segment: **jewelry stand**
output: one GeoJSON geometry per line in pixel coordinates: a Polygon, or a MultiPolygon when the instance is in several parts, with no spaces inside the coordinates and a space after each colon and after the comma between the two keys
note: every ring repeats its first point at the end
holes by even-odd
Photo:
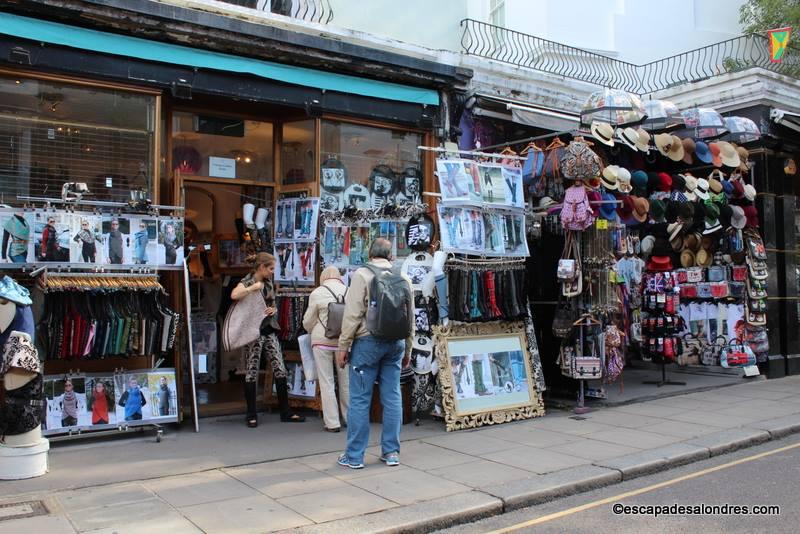
{"type": "Polygon", "coordinates": [[[662,361],[660,365],[661,367],[661,380],[653,381],[643,381],[642,384],[654,384],[660,387],[666,385],[675,385],[684,386],[687,384],[684,382],[680,382],[668,380],[666,374],[666,364],[662,361]]]}

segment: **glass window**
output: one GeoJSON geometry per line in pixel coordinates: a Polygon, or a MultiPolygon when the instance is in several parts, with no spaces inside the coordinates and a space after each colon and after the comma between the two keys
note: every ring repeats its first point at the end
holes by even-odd
{"type": "Polygon", "coordinates": [[[281,150],[281,167],[282,185],[288,185],[315,182],[314,163],[315,137],[315,120],[307,120],[284,123],[281,150]]]}
{"type": "Polygon", "coordinates": [[[322,210],[335,210],[350,206],[361,208],[379,208],[390,201],[399,204],[420,201],[422,186],[421,159],[417,148],[422,142],[422,134],[412,132],[326,120],[322,122],[321,139],[322,160],[320,181],[322,210]]]}
{"type": "Polygon", "coordinates": [[[173,170],[183,175],[268,182],[273,182],[273,127],[272,123],[209,115],[178,112],[173,115],[172,134],[173,138],[172,163],[173,170]]]}
{"type": "Polygon", "coordinates": [[[17,196],[60,198],[64,182],[85,182],[92,193],[85,198],[96,200],[129,201],[131,189],[145,189],[152,194],[155,121],[154,114],[156,97],[120,90],[95,88],[59,82],[0,75],[0,203],[17,204],[17,196]]]}

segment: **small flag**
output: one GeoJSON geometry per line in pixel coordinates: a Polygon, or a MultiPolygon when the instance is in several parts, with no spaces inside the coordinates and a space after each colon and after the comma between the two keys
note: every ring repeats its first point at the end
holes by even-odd
{"type": "Polygon", "coordinates": [[[781,62],[789,42],[792,28],[790,27],[785,27],[767,31],[769,41],[770,55],[770,62],[781,62]]]}

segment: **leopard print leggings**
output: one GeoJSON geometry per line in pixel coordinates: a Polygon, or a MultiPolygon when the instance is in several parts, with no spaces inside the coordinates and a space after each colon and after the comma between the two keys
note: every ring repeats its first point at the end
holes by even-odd
{"type": "Polygon", "coordinates": [[[267,336],[262,335],[254,342],[248,346],[246,360],[246,365],[245,382],[256,382],[258,375],[262,353],[266,356],[272,368],[273,374],[273,378],[286,378],[287,374],[279,340],[274,333],[267,336]]]}

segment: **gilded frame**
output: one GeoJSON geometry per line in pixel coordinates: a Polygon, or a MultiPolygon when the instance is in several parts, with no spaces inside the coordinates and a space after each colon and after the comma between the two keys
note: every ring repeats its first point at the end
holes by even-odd
{"type": "Polygon", "coordinates": [[[438,376],[445,416],[446,431],[454,431],[544,416],[544,407],[539,393],[536,389],[531,356],[529,352],[524,323],[520,321],[469,324],[465,323],[451,323],[446,326],[434,326],[435,344],[440,369],[438,376]],[[464,411],[458,409],[449,345],[452,341],[486,337],[501,338],[518,338],[524,361],[529,397],[529,401],[509,406],[464,411]]]}

